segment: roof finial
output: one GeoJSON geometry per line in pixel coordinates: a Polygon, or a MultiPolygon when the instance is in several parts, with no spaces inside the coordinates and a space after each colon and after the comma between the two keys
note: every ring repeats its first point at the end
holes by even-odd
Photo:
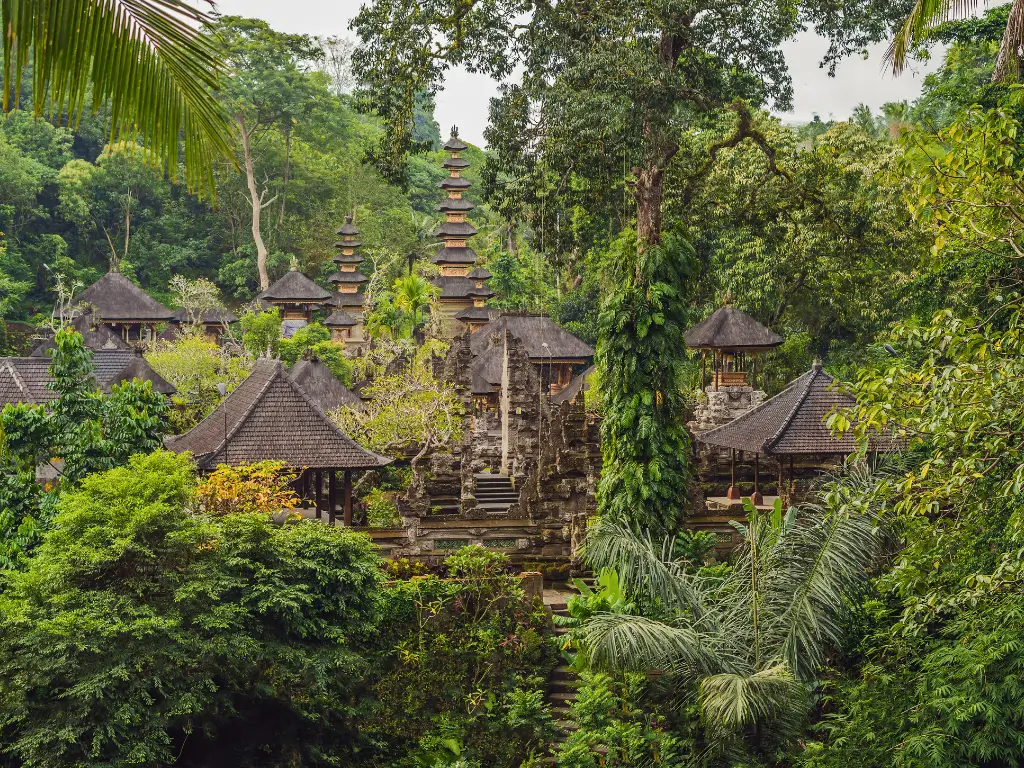
{"type": "Polygon", "coordinates": [[[290,263],[290,271],[298,271],[299,267],[298,261],[295,255],[292,255],[290,263]]]}
{"type": "Polygon", "coordinates": [[[723,306],[727,307],[731,307],[734,300],[734,296],[732,291],[727,289],[724,294],[723,299],[723,306]]]}
{"type": "Polygon", "coordinates": [[[458,128],[455,124],[451,128],[451,137],[453,138],[457,138],[459,134],[458,132],[458,128]]]}
{"type": "Polygon", "coordinates": [[[822,371],[822,362],[819,357],[815,357],[812,366],[812,371],[822,371]]]}
{"type": "Polygon", "coordinates": [[[352,224],[353,219],[353,215],[351,214],[346,214],[345,219],[345,223],[348,224],[352,224]]]}

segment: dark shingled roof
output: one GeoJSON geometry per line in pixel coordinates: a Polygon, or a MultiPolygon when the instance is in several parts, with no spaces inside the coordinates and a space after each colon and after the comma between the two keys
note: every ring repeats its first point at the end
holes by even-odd
{"type": "Polygon", "coordinates": [[[337,241],[333,244],[335,248],[357,248],[363,245],[362,240],[354,239],[350,240],[337,241]]]}
{"type": "MultiPolygon", "coordinates": [[[[85,314],[75,318],[73,326],[83,337],[84,345],[89,349],[95,351],[103,349],[133,350],[132,346],[126,342],[106,325],[93,325],[93,315],[85,314]]],[[[47,338],[30,352],[32,357],[49,357],[48,350],[57,348],[53,338],[47,338]]]]}
{"type": "Polygon", "coordinates": [[[327,280],[332,283],[361,283],[366,282],[370,279],[358,271],[337,271],[328,276],[327,280]]]}
{"type": "Polygon", "coordinates": [[[589,379],[590,375],[595,371],[595,366],[590,366],[571,380],[570,384],[564,389],[551,398],[552,402],[556,404],[564,402],[571,402],[578,395],[584,392],[590,388],[589,379]]]}
{"type": "Polygon", "coordinates": [[[327,290],[323,289],[302,273],[293,269],[288,272],[274,283],[258,297],[269,302],[276,301],[302,303],[322,303],[332,296],[327,290]]]}
{"type": "Polygon", "coordinates": [[[469,147],[459,139],[457,135],[453,134],[442,146],[443,149],[450,152],[460,152],[465,150],[469,147]]]}
{"type": "Polygon", "coordinates": [[[293,468],[318,468],[357,469],[383,466],[390,463],[390,459],[363,449],[339,429],[284,370],[279,360],[258,360],[251,375],[224,399],[213,412],[188,433],[167,440],[167,448],[176,452],[192,451],[200,468],[211,469],[219,464],[235,465],[266,460],[281,461],[293,468]]]}
{"type": "Polygon", "coordinates": [[[151,322],[168,321],[173,319],[173,312],[148,295],[140,288],[119,272],[110,271],[78,296],[78,303],[89,305],[95,308],[95,314],[104,321],[116,322],[121,321],[140,321],[151,322]]]}
{"type": "Polygon", "coordinates": [[[431,279],[432,284],[441,289],[440,298],[445,299],[470,298],[470,290],[475,290],[475,285],[473,281],[466,277],[452,276],[446,276],[442,275],[431,279]]]}
{"type": "MultiPolygon", "coordinates": [[[[208,309],[202,312],[199,318],[199,323],[208,325],[217,324],[229,324],[237,321],[238,317],[225,307],[218,307],[208,309]]],[[[174,315],[176,320],[181,323],[188,323],[190,320],[187,310],[182,308],[175,311],[174,315]]]]}
{"type": "Polygon", "coordinates": [[[684,333],[684,340],[688,348],[719,349],[762,349],[771,348],[781,345],[784,340],[780,335],[764,326],[745,313],[730,306],[726,306],[719,309],[703,321],[684,333]]]}
{"type": "Polygon", "coordinates": [[[477,233],[477,229],[467,222],[455,223],[457,222],[444,222],[432,233],[437,237],[466,238],[473,236],[477,233]]]}
{"type": "Polygon", "coordinates": [[[443,247],[431,259],[431,263],[438,264],[474,264],[477,259],[477,254],[472,248],[464,247],[443,247]]]}
{"type": "Polygon", "coordinates": [[[475,280],[489,280],[493,275],[484,267],[477,267],[467,274],[468,277],[475,280]]]}
{"type": "MultiPolygon", "coordinates": [[[[823,370],[820,363],[815,363],[810,371],[793,381],[785,390],[727,424],[700,434],[696,437],[701,443],[755,453],[774,455],[824,454],[848,454],[857,451],[857,440],[849,431],[838,440],[826,426],[825,420],[834,410],[852,407],[856,404],[854,397],[836,387],[836,380],[823,370]]],[[[889,450],[895,446],[879,440],[874,450],[889,450]]]]}
{"type": "Polygon", "coordinates": [[[344,405],[355,407],[362,407],[362,400],[341,383],[326,364],[316,358],[308,360],[300,360],[289,370],[289,376],[322,411],[326,412],[344,405]]]}
{"type": "Polygon", "coordinates": [[[461,170],[469,167],[470,163],[463,158],[448,157],[442,164],[442,168],[453,170],[461,170]]]}
{"type": "Polygon", "coordinates": [[[472,287],[467,292],[469,296],[488,298],[496,295],[494,291],[485,286],[481,287],[477,287],[474,280],[472,287]]]}
{"type": "Polygon", "coordinates": [[[358,254],[349,255],[339,254],[332,258],[332,262],[339,264],[360,264],[365,260],[364,257],[358,254]]]}
{"type": "Polygon", "coordinates": [[[573,360],[588,361],[594,356],[594,349],[559,326],[548,317],[536,315],[519,315],[509,314],[504,315],[473,333],[470,338],[471,351],[478,356],[486,349],[492,334],[500,334],[503,330],[507,330],[522,342],[530,358],[535,361],[558,360],[573,360]]]}
{"type": "Polygon", "coordinates": [[[454,315],[455,319],[465,322],[469,321],[484,322],[491,322],[493,310],[483,307],[470,307],[460,311],[454,315]]]}
{"type": "Polygon", "coordinates": [[[448,177],[439,182],[438,186],[443,189],[458,189],[463,190],[472,186],[470,181],[462,177],[448,177]]]}
{"type": "Polygon", "coordinates": [[[345,223],[335,232],[339,235],[356,235],[360,234],[360,230],[352,223],[353,216],[348,214],[345,218],[345,223]]]}
{"type": "Polygon", "coordinates": [[[504,353],[503,346],[496,345],[487,349],[473,359],[471,368],[472,380],[471,388],[474,395],[486,395],[500,390],[504,353]]]}
{"type": "Polygon", "coordinates": [[[475,204],[464,198],[445,198],[438,206],[438,210],[444,212],[467,212],[475,208],[475,204]]]}
{"type": "MultiPolygon", "coordinates": [[[[52,361],[49,356],[0,358],[0,407],[9,403],[45,403],[54,399],[55,393],[46,386],[51,380],[49,368],[52,361]]],[[[156,373],[144,358],[131,351],[116,349],[104,349],[93,352],[94,381],[102,391],[109,392],[113,385],[129,380],[150,381],[155,392],[166,395],[175,394],[176,388],[156,373]]]]}
{"type": "Polygon", "coordinates": [[[349,293],[334,292],[326,303],[332,307],[341,307],[362,308],[365,301],[365,295],[359,292],[349,293]]]}
{"type": "Polygon", "coordinates": [[[328,316],[324,321],[324,325],[329,327],[333,326],[340,327],[351,327],[357,325],[359,321],[347,312],[341,309],[337,309],[328,316]]]}

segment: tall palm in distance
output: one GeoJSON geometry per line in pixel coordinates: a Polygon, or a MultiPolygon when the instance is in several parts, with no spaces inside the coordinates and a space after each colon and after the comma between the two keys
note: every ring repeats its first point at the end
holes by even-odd
{"type": "Polygon", "coordinates": [[[829,649],[842,641],[850,598],[865,585],[884,547],[877,514],[873,511],[871,475],[864,469],[835,485],[823,506],[805,506],[771,512],[748,509],[749,520],[733,565],[724,576],[705,576],[675,554],[673,541],[658,542],[619,523],[602,519],[587,537],[587,559],[596,572],[608,567],[617,571],[624,593],[644,608],[634,613],[596,613],[579,631],[581,653],[592,668],[611,672],[661,670],[685,691],[696,692],[709,741],[708,753],[738,750],[759,752],[797,736],[810,708],[811,687],[829,649]]]}
{"type": "Polygon", "coordinates": [[[76,128],[87,105],[94,113],[107,104],[109,141],[127,140],[129,147],[140,137],[163,172],[176,177],[183,134],[185,176],[189,189],[212,197],[214,190],[214,166],[218,161],[234,162],[229,121],[215,95],[223,70],[223,58],[214,38],[206,31],[211,18],[185,0],[0,0],[0,22],[3,26],[3,111],[20,106],[22,76],[31,63],[32,107],[36,115],[63,121],[76,128]]]}
{"type": "MultiPolygon", "coordinates": [[[[905,68],[908,52],[923,40],[927,31],[944,22],[967,16],[979,6],[979,0],[917,0],[906,21],[895,37],[885,56],[892,63],[894,72],[898,74],[905,68]]],[[[1024,53],[1024,0],[1013,0],[1009,12],[1007,24],[1001,43],[992,77],[993,82],[1020,78],[1020,59],[1024,53]]]]}

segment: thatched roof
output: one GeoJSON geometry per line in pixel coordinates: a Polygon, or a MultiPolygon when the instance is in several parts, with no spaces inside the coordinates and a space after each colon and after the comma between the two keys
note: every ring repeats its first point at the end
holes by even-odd
{"type": "Polygon", "coordinates": [[[469,147],[458,138],[457,132],[453,129],[451,136],[442,146],[443,149],[450,152],[460,152],[465,150],[469,147]]]}
{"type": "Polygon", "coordinates": [[[475,283],[467,277],[455,276],[447,276],[441,275],[431,279],[431,283],[440,289],[440,299],[465,299],[471,297],[471,291],[476,290],[475,283]]]}
{"type": "Polygon", "coordinates": [[[436,264],[474,264],[477,259],[477,254],[472,248],[464,247],[443,247],[431,257],[431,263],[436,264]]]}
{"type": "Polygon", "coordinates": [[[334,292],[326,302],[327,306],[341,308],[362,308],[365,302],[365,294],[358,292],[348,293],[334,292]]]}
{"type": "Polygon", "coordinates": [[[270,286],[267,290],[260,294],[259,298],[267,302],[302,303],[322,303],[331,297],[331,293],[319,286],[304,274],[293,268],[270,286]]]}
{"type": "Polygon", "coordinates": [[[333,312],[325,319],[323,324],[328,327],[352,327],[360,323],[357,319],[347,312],[341,309],[338,309],[333,312]]]}
{"type": "Polygon", "coordinates": [[[324,412],[346,405],[357,407],[362,407],[362,400],[341,383],[326,364],[317,358],[297,361],[288,373],[292,381],[299,385],[314,403],[324,412]]]}
{"type": "MultiPolygon", "coordinates": [[[[852,407],[857,403],[852,395],[838,388],[836,380],[824,371],[820,363],[815,363],[811,370],[792,382],[785,390],[727,424],[697,435],[697,441],[710,445],[769,455],[831,454],[850,454],[857,450],[857,439],[849,432],[837,439],[824,422],[833,411],[852,407]]],[[[889,450],[894,447],[891,441],[879,440],[874,450],[889,450]]]]}
{"type": "Polygon", "coordinates": [[[589,362],[594,354],[594,349],[558,325],[547,316],[506,314],[499,317],[487,325],[475,331],[470,338],[471,351],[478,356],[488,347],[491,336],[506,330],[521,341],[532,361],[539,362],[550,360],[566,360],[584,362],[589,362]]]}
{"type": "Polygon", "coordinates": [[[176,452],[192,451],[200,468],[211,469],[219,464],[235,465],[268,460],[281,461],[292,468],[363,469],[387,465],[392,459],[365,450],[340,430],[284,370],[280,361],[263,359],[257,362],[252,374],[224,399],[212,413],[188,433],[167,440],[167,448],[176,452]]]}
{"type": "Polygon", "coordinates": [[[104,321],[115,322],[152,322],[169,321],[173,319],[173,312],[148,295],[140,288],[119,272],[110,271],[79,295],[78,302],[93,308],[96,315],[104,321]]]}
{"type": "Polygon", "coordinates": [[[773,348],[782,344],[784,340],[780,335],[769,329],[742,311],[727,305],[717,310],[703,321],[684,333],[684,339],[687,347],[694,349],[761,350],[773,348]]]}
{"type": "Polygon", "coordinates": [[[454,315],[455,319],[465,322],[490,322],[497,311],[483,307],[470,307],[460,311],[454,315]]]}
{"type": "MultiPolygon", "coordinates": [[[[133,347],[107,326],[102,324],[95,325],[92,314],[83,314],[75,319],[73,326],[83,337],[84,344],[89,350],[113,349],[131,351],[133,347]]],[[[52,337],[44,340],[32,350],[31,357],[49,357],[49,350],[57,347],[52,337]]]]}
{"type": "Polygon", "coordinates": [[[477,229],[471,224],[467,222],[446,222],[439,225],[434,232],[434,236],[441,238],[449,238],[462,239],[470,237],[477,234],[477,229]]]}
{"type": "Polygon", "coordinates": [[[501,385],[504,351],[500,344],[488,348],[473,359],[471,366],[471,389],[473,395],[486,395],[498,391],[501,385]]]}

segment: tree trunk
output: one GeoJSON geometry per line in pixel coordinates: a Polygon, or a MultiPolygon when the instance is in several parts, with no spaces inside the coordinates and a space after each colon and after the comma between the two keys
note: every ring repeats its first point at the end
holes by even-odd
{"type": "Polygon", "coordinates": [[[267,261],[268,253],[261,234],[261,227],[260,222],[262,206],[262,199],[256,187],[250,139],[250,132],[246,129],[244,115],[238,113],[235,117],[236,122],[239,126],[243,152],[244,165],[252,212],[252,233],[257,251],[257,264],[261,291],[268,290],[270,283],[267,268],[267,261]]]}
{"type": "Polygon", "coordinates": [[[662,239],[662,210],[664,169],[660,167],[650,167],[639,170],[636,178],[635,193],[637,208],[637,226],[638,246],[641,251],[645,250],[648,246],[660,244],[662,239]]]}
{"type": "Polygon", "coordinates": [[[285,132],[286,152],[285,163],[283,175],[283,184],[281,194],[282,200],[278,218],[278,222],[279,226],[283,226],[285,217],[286,205],[286,201],[290,172],[290,153],[291,131],[289,130],[285,132]]]}
{"type": "Polygon", "coordinates": [[[1019,51],[1024,44],[1024,0],[1014,0],[1009,13],[1008,22],[1001,43],[992,77],[993,82],[1008,80],[1018,80],[1020,73],[1019,51]]]}

